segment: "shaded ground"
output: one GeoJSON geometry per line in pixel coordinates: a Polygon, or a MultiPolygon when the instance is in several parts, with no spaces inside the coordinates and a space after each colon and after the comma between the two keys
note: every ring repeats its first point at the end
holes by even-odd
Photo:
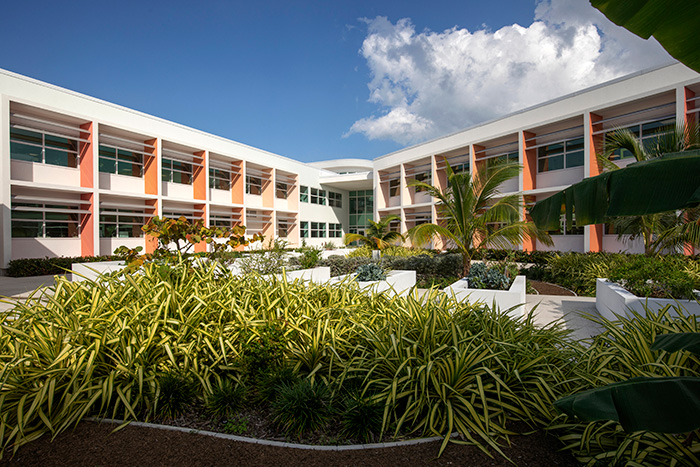
{"type": "MultiPolygon", "coordinates": [[[[514,465],[502,458],[492,459],[473,447],[450,445],[441,457],[436,459],[440,443],[429,443],[405,447],[334,452],[303,450],[265,446],[219,439],[193,433],[183,433],[129,426],[120,431],[110,434],[115,425],[82,422],[74,431],[63,433],[52,442],[45,437],[22,447],[12,459],[8,456],[0,462],[0,466],[128,466],[144,467],[153,466],[183,467],[188,466],[299,466],[318,467],[341,466],[493,466],[504,467],[514,465]]],[[[512,437],[512,447],[503,450],[519,467],[538,466],[578,466],[577,462],[567,453],[557,452],[561,444],[554,438],[538,432],[530,436],[512,437]]]]}
{"type": "Polygon", "coordinates": [[[576,294],[570,290],[555,284],[545,282],[529,280],[528,278],[528,283],[541,295],[549,295],[572,296],[576,296],[576,294]]]}

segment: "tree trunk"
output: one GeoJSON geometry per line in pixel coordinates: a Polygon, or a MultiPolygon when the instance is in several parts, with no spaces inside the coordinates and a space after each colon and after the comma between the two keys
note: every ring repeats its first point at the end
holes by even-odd
{"type": "Polygon", "coordinates": [[[467,255],[463,255],[463,278],[468,276],[470,271],[471,265],[471,258],[467,255]]]}

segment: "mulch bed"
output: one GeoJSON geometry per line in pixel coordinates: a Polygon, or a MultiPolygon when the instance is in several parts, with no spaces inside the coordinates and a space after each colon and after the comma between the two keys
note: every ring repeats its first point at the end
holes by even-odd
{"type": "MultiPolygon", "coordinates": [[[[187,467],[208,466],[294,466],[317,467],[342,466],[484,466],[509,467],[514,465],[502,457],[490,458],[473,446],[449,445],[441,457],[436,458],[440,446],[438,442],[402,447],[333,452],[274,447],[219,439],[194,433],[181,433],[149,428],[129,426],[112,434],[115,425],[105,423],[81,422],[75,430],[61,434],[52,443],[48,436],[23,446],[13,458],[9,454],[0,462],[0,466],[115,466],[145,467],[150,466],[187,467]]],[[[558,451],[562,446],[554,437],[539,432],[526,436],[511,437],[511,444],[503,450],[517,466],[552,466],[573,467],[579,465],[570,454],[558,451]]]]}
{"type": "Polygon", "coordinates": [[[555,284],[544,282],[538,281],[528,280],[528,283],[541,295],[548,295],[571,296],[576,296],[576,294],[570,290],[555,284]]]}

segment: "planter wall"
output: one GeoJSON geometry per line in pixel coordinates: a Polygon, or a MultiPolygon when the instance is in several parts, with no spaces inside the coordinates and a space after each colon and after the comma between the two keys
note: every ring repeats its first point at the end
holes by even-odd
{"type": "MultiPolygon", "coordinates": [[[[695,301],[637,297],[616,283],[611,282],[604,278],[598,278],[596,281],[596,309],[602,316],[608,319],[613,320],[617,319],[615,315],[631,317],[633,312],[645,315],[645,304],[649,310],[657,311],[669,305],[683,308],[687,313],[695,315],[700,315],[700,304],[695,301]]],[[[671,309],[671,315],[677,315],[676,311],[671,309]]]]}
{"type": "MultiPolygon", "coordinates": [[[[416,282],[416,271],[411,271],[395,270],[389,272],[386,280],[380,281],[370,281],[366,282],[362,281],[357,282],[360,288],[370,290],[377,293],[385,291],[390,294],[395,294],[404,295],[408,293],[411,288],[415,286],[416,282]]],[[[338,283],[353,280],[354,274],[348,274],[331,278],[330,283],[338,283]]]]}
{"type": "Polygon", "coordinates": [[[470,289],[466,280],[460,280],[445,288],[444,292],[455,297],[458,301],[466,301],[471,304],[482,303],[490,307],[495,303],[498,310],[509,310],[508,313],[510,317],[519,317],[525,315],[526,289],[526,280],[525,276],[516,276],[509,290],[477,289],[470,289]]]}
{"type": "MultiPolygon", "coordinates": [[[[313,283],[320,284],[327,283],[330,279],[330,267],[318,267],[314,268],[300,270],[285,271],[285,275],[289,283],[295,280],[309,281],[313,283]]],[[[277,274],[276,277],[281,278],[283,274],[277,274]]]]}
{"type": "Polygon", "coordinates": [[[71,281],[75,282],[79,282],[87,280],[95,280],[101,274],[109,273],[122,270],[122,269],[126,268],[124,261],[105,261],[103,262],[81,263],[73,263],[71,266],[71,281]]]}

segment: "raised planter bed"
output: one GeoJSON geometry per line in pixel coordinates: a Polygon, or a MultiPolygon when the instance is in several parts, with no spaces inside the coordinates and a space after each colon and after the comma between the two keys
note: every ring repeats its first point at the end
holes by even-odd
{"type": "MultiPolygon", "coordinates": [[[[657,311],[667,306],[682,307],[687,313],[695,315],[700,315],[700,304],[696,301],[653,298],[638,297],[625,289],[618,284],[607,280],[606,278],[598,278],[596,281],[596,310],[604,317],[611,320],[617,319],[616,315],[631,317],[634,311],[644,316],[646,314],[645,306],[651,311],[657,311]]],[[[671,315],[677,316],[677,312],[673,307],[670,310],[671,315]]]]}
{"type": "Polygon", "coordinates": [[[469,289],[467,280],[459,280],[444,289],[445,293],[452,295],[459,301],[466,301],[473,304],[482,303],[490,307],[494,304],[500,310],[508,310],[508,315],[512,317],[522,317],[525,313],[526,291],[526,276],[516,276],[509,290],[477,289],[469,289]]]}
{"type": "MultiPolygon", "coordinates": [[[[391,294],[396,294],[403,295],[408,293],[411,288],[415,286],[416,282],[416,271],[395,270],[389,272],[386,280],[380,281],[356,281],[360,288],[364,290],[370,290],[375,293],[384,292],[391,294]]],[[[329,283],[340,283],[344,281],[354,281],[353,274],[332,277],[329,283]]]]}
{"type": "MultiPolygon", "coordinates": [[[[285,271],[284,275],[289,283],[295,280],[309,281],[313,283],[322,284],[328,282],[331,277],[330,267],[318,267],[307,269],[285,271]]],[[[276,274],[276,278],[281,278],[283,274],[276,274]]]]}
{"type": "Polygon", "coordinates": [[[124,261],[105,261],[103,262],[79,263],[73,263],[71,266],[71,276],[70,280],[73,282],[81,282],[87,280],[96,280],[99,275],[119,271],[126,268],[126,265],[124,261]]]}

